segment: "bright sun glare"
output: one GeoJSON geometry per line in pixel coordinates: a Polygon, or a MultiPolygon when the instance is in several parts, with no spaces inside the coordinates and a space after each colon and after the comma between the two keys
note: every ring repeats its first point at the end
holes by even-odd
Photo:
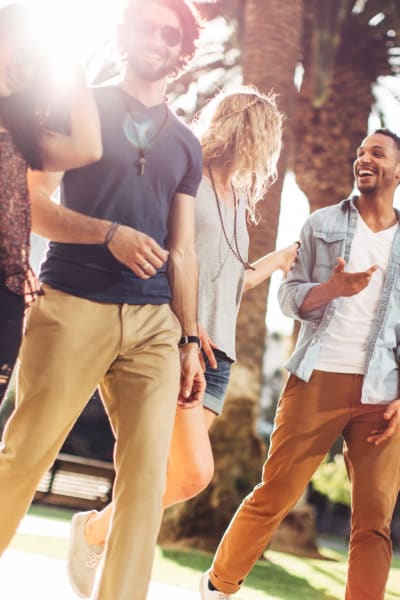
{"type": "MultiPolygon", "coordinates": [[[[34,26],[42,41],[44,40],[56,68],[57,77],[63,82],[68,81],[72,66],[77,62],[82,63],[108,39],[112,36],[114,25],[123,0],[28,0],[24,3],[34,9],[34,26]]],[[[9,2],[1,1],[2,6],[9,2]]]]}

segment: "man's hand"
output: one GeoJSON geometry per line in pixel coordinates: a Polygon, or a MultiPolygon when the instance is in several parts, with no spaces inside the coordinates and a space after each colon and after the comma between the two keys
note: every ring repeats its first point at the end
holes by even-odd
{"type": "Polygon", "coordinates": [[[345,262],[343,258],[339,257],[337,259],[337,264],[334,269],[328,283],[333,291],[333,297],[350,296],[357,294],[368,286],[372,276],[378,267],[375,264],[365,271],[352,273],[345,272],[345,262]]]}
{"type": "Polygon", "coordinates": [[[384,419],[388,422],[386,427],[382,429],[372,430],[370,435],[367,439],[368,442],[373,444],[377,446],[384,442],[388,440],[394,435],[398,428],[400,423],[400,398],[391,402],[387,408],[384,414],[384,419]]]}
{"type": "Polygon", "coordinates": [[[197,344],[186,344],[180,348],[181,370],[181,384],[178,399],[178,406],[185,408],[192,408],[201,404],[206,386],[206,382],[204,376],[202,367],[199,358],[199,353],[197,344]]]}
{"type": "Polygon", "coordinates": [[[116,259],[131,269],[136,275],[142,279],[148,279],[154,275],[163,265],[167,261],[169,253],[159,245],[156,241],[146,234],[127,226],[119,225],[116,230],[108,246],[110,251],[116,259]]]}
{"type": "Polygon", "coordinates": [[[299,309],[299,313],[301,317],[326,305],[334,299],[340,297],[350,297],[360,292],[367,287],[374,273],[378,268],[375,264],[365,271],[352,273],[345,272],[345,260],[338,256],[336,265],[329,280],[310,289],[299,309]]]}
{"type": "MultiPolygon", "coordinates": [[[[205,329],[199,323],[198,327],[200,340],[202,348],[208,359],[211,368],[216,369],[218,368],[217,362],[214,354],[213,349],[217,349],[217,346],[210,337],[205,329]]],[[[200,360],[203,370],[205,370],[205,364],[202,356],[200,353],[200,360]]]]}

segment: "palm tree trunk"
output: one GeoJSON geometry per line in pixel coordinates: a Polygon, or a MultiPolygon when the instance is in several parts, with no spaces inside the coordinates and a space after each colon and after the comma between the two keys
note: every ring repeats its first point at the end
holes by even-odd
{"type": "MultiPolygon", "coordinates": [[[[252,260],[272,251],[275,247],[281,199],[282,186],[292,146],[292,124],[295,101],[297,93],[294,84],[294,72],[300,57],[300,43],[302,31],[303,7],[303,0],[297,0],[289,3],[278,0],[247,0],[245,10],[245,49],[243,57],[244,83],[255,84],[263,93],[272,90],[279,94],[278,100],[280,108],[286,114],[286,122],[284,130],[284,144],[279,163],[279,177],[263,202],[258,205],[261,220],[258,226],[250,226],[250,256],[252,260]]],[[[266,331],[265,322],[268,282],[252,290],[244,297],[239,317],[237,337],[238,361],[253,371],[253,375],[260,383],[266,331]]]]}

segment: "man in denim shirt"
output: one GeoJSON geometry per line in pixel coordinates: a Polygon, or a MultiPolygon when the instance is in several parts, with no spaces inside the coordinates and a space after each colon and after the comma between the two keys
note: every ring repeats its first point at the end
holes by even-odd
{"type": "Polygon", "coordinates": [[[287,365],[291,374],[279,403],[268,459],[264,467],[262,481],[242,503],[220,543],[209,574],[208,592],[203,599],[225,599],[238,590],[243,580],[262,553],[279,523],[300,497],[312,475],[338,436],[343,435],[345,459],[352,486],[352,520],[345,600],[383,600],[391,559],[390,523],[400,486],[400,366],[399,357],[400,335],[400,231],[397,212],[393,207],[394,192],[400,181],[400,138],[388,130],[378,130],[361,142],[354,165],[354,174],[360,194],[341,203],[315,212],[303,227],[298,261],[278,290],[283,313],[300,320],[301,328],[296,347],[287,365]]]}

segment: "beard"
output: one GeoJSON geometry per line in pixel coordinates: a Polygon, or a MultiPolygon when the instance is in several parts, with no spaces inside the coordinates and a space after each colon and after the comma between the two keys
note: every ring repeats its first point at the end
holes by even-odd
{"type": "Polygon", "coordinates": [[[377,188],[376,184],[360,184],[357,186],[360,192],[366,195],[371,194],[375,192],[377,188]]]}
{"type": "Polygon", "coordinates": [[[158,81],[172,74],[176,69],[178,60],[176,56],[172,56],[165,52],[165,56],[158,66],[147,64],[145,60],[141,61],[140,55],[130,56],[127,57],[127,62],[128,68],[145,81],[152,82],[158,81]]]}

